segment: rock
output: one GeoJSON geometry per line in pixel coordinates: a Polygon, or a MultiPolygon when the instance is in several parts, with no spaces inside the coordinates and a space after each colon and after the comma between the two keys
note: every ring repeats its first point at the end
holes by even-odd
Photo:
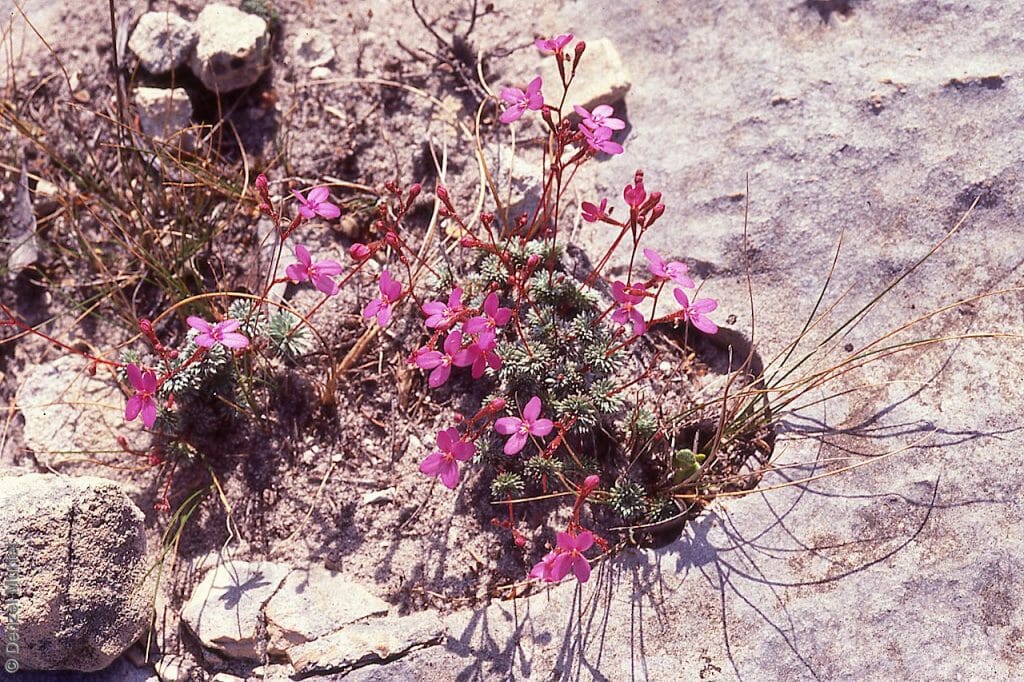
{"type": "Polygon", "coordinates": [[[335,50],[329,36],[320,30],[307,28],[298,30],[290,45],[291,49],[292,60],[296,67],[306,70],[325,66],[335,58],[335,50]]]}
{"type": "Polygon", "coordinates": [[[262,609],[287,576],[290,570],[287,566],[266,562],[228,561],[217,565],[209,571],[183,607],[181,615],[182,622],[194,633],[204,647],[232,658],[258,660],[262,657],[264,640],[261,631],[262,609]]]}
{"type": "Polygon", "coordinates": [[[147,553],[143,514],[115,482],[95,477],[71,478],[46,474],[0,477],[0,574],[7,593],[7,613],[16,608],[17,629],[7,625],[7,641],[13,644],[12,633],[17,633],[17,660],[23,670],[48,670],[97,671],[109,665],[140,637],[149,621],[152,590],[146,575],[151,566],[147,553]]]}
{"type": "Polygon", "coordinates": [[[165,655],[156,662],[154,667],[161,682],[186,682],[191,678],[184,657],[176,655],[165,655]]]}
{"type": "MultiPolygon", "coordinates": [[[[623,99],[629,91],[632,85],[631,76],[624,66],[620,55],[615,45],[610,39],[604,38],[596,40],[586,40],[586,49],[581,58],[576,77],[570,87],[566,111],[570,111],[574,104],[590,109],[600,104],[611,105],[623,99]]],[[[544,61],[541,72],[545,94],[556,102],[562,91],[557,63],[553,57],[547,56],[544,61]]]]}
{"type": "Polygon", "coordinates": [[[315,80],[323,80],[331,77],[333,73],[330,68],[323,66],[318,66],[310,69],[310,79],[315,80]]]}
{"type": "Polygon", "coordinates": [[[302,675],[344,672],[363,665],[381,662],[404,654],[412,650],[438,644],[445,635],[444,625],[435,613],[427,611],[408,616],[377,619],[368,622],[351,624],[335,632],[305,644],[288,649],[288,658],[298,674],[302,675]]]}
{"type": "Polygon", "coordinates": [[[38,262],[40,257],[39,239],[36,233],[37,221],[28,186],[28,175],[23,161],[14,201],[5,231],[7,232],[6,239],[11,245],[6,267],[10,272],[16,273],[38,262]]]}
{"type": "Polygon", "coordinates": [[[142,68],[153,74],[164,74],[183,66],[198,39],[198,34],[194,25],[171,12],[146,12],[139,20],[127,45],[138,58],[142,68]]]}
{"type": "Polygon", "coordinates": [[[199,37],[190,62],[191,70],[203,83],[206,88],[215,93],[223,93],[249,86],[256,82],[268,68],[270,59],[270,42],[266,22],[260,17],[223,4],[206,5],[197,18],[195,24],[199,37]]]}
{"type": "Polygon", "coordinates": [[[122,452],[116,437],[123,435],[131,447],[142,449],[148,443],[149,435],[138,426],[126,424],[124,420],[125,398],[108,373],[89,374],[89,362],[80,356],[70,354],[34,367],[24,378],[18,393],[17,404],[24,418],[24,442],[34,453],[36,460],[45,467],[71,470],[80,467],[79,461],[85,456],[122,452]]]}
{"type": "Polygon", "coordinates": [[[350,581],[325,568],[317,566],[305,571],[293,571],[267,605],[265,611],[269,645],[268,652],[272,655],[285,653],[290,647],[308,642],[335,631],[340,627],[368,617],[386,614],[390,605],[371,593],[361,585],[350,581]]]}
{"type": "MultiPolygon", "coordinates": [[[[245,678],[222,672],[213,676],[210,682],[246,682],[245,678]]],[[[255,676],[255,671],[252,672],[255,676]]]]}
{"type": "Polygon", "coordinates": [[[135,99],[142,131],[148,136],[161,140],[170,140],[177,135],[183,147],[190,149],[194,146],[193,135],[181,133],[190,126],[193,112],[191,101],[186,91],[181,88],[168,89],[141,87],[135,91],[135,99]]]}
{"type": "Polygon", "coordinates": [[[539,204],[544,184],[544,169],[527,156],[527,151],[522,148],[517,148],[517,153],[514,157],[509,145],[498,145],[496,154],[489,149],[484,153],[488,164],[488,169],[498,188],[503,202],[507,200],[509,220],[514,223],[516,219],[522,212],[532,216],[539,204]]]}
{"type": "Polygon", "coordinates": [[[368,492],[363,494],[361,500],[363,505],[382,504],[392,502],[397,491],[396,487],[390,487],[382,489],[368,492]]]}

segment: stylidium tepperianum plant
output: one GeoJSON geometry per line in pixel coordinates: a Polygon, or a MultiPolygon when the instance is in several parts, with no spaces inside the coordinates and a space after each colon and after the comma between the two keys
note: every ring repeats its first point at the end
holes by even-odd
{"type": "Polygon", "coordinates": [[[442,267],[418,262],[419,256],[393,227],[398,221],[381,221],[382,239],[349,249],[357,263],[388,252],[375,295],[362,313],[382,327],[390,322],[399,302],[411,295],[422,317],[424,341],[411,350],[407,365],[423,372],[428,389],[447,390],[457,382],[466,401],[434,438],[438,446],[420,462],[420,471],[454,490],[474,468],[491,479],[491,498],[508,512],[493,524],[510,530],[516,546],[529,542],[515,511],[525,495],[543,499],[573,498],[571,514],[530,576],[555,583],[571,573],[581,582],[589,579],[592,546],[609,549],[609,527],[626,523],[653,522],[679,512],[671,497],[695,470],[680,471],[672,441],[679,424],[654,415],[646,403],[657,399],[641,391],[652,355],[644,346],[650,330],[687,325],[694,333],[714,334],[717,328],[708,316],[716,301],[698,297],[686,264],[644,247],[644,264],[636,258],[645,235],[665,213],[660,192],[649,192],[640,170],[624,188],[621,219],[606,198],[580,206],[583,220],[604,225],[615,234],[612,247],[593,266],[569,268],[562,222],[576,217],[566,206],[567,189],[579,168],[601,154],[622,154],[621,141],[614,138],[626,125],[609,105],[569,106],[572,82],[586,46],[567,35],[536,43],[558,61],[563,96],[551,103],[538,76],[523,88],[507,87],[500,92],[498,122],[511,125],[529,116],[539,116],[548,132],[544,179],[536,209],[513,216],[491,188],[495,209],[472,221],[463,217],[445,185],[436,185],[437,213],[459,237],[456,250],[442,267]],[[631,250],[630,266],[624,275],[609,280],[603,270],[619,247],[631,250]],[[435,276],[425,292],[419,293],[412,265],[423,265],[435,276]],[[670,291],[682,308],[655,317],[656,303],[670,291]],[[401,281],[394,272],[403,267],[406,275],[401,281]]]}

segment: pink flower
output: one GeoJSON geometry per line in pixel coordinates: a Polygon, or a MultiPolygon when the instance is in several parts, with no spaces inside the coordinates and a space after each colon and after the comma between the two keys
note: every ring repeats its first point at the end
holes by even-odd
{"type": "Polygon", "coordinates": [[[588,202],[582,202],[581,207],[582,218],[588,222],[597,222],[608,216],[606,210],[609,199],[603,198],[598,206],[588,202]]]}
{"type": "Polygon", "coordinates": [[[644,297],[635,293],[633,289],[628,289],[624,283],[618,280],[612,283],[612,296],[618,306],[611,316],[615,322],[624,325],[628,322],[632,323],[634,335],[641,336],[646,330],[646,323],[644,315],[634,306],[642,301],[644,297]]]}
{"type": "Polygon", "coordinates": [[[369,318],[376,316],[377,323],[382,327],[387,325],[392,316],[392,305],[400,298],[402,287],[400,282],[392,279],[389,272],[385,270],[381,274],[379,281],[380,296],[371,300],[365,307],[362,313],[364,317],[369,318]]]}
{"type": "Polygon", "coordinates": [[[693,281],[688,275],[688,268],[686,264],[675,261],[666,263],[659,253],[650,248],[644,248],[643,253],[649,263],[649,271],[656,277],[663,280],[671,280],[684,287],[693,288],[695,285],[693,281]]]}
{"type": "Polygon", "coordinates": [[[547,582],[558,582],[552,578],[555,560],[558,556],[557,551],[551,551],[543,557],[541,561],[534,565],[529,574],[529,577],[542,579],[547,582]]]}
{"type": "Polygon", "coordinates": [[[298,210],[301,216],[306,219],[311,219],[315,216],[318,215],[326,219],[332,219],[337,218],[340,214],[340,208],[326,200],[329,198],[329,190],[325,187],[318,187],[311,190],[306,198],[298,190],[292,190],[293,195],[296,197],[300,205],[298,210]]]}
{"type": "Polygon", "coordinates": [[[432,388],[436,388],[444,384],[449,377],[455,356],[462,348],[462,334],[458,331],[453,331],[447,337],[443,344],[444,352],[427,350],[422,349],[413,356],[413,363],[422,369],[433,369],[428,379],[428,385],[432,388]]]}
{"type": "Polygon", "coordinates": [[[716,310],[718,303],[713,299],[709,298],[697,299],[691,305],[687,296],[683,290],[678,288],[673,291],[675,297],[682,307],[682,317],[698,329],[708,334],[715,334],[718,330],[718,326],[703,314],[716,310]]]}
{"type": "Polygon", "coordinates": [[[133,363],[127,366],[127,376],[136,393],[127,400],[125,412],[125,421],[132,421],[141,413],[143,422],[146,428],[153,428],[157,415],[157,408],[153,397],[157,389],[157,380],[153,371],[142,372],[138,366],[133,363]]]}
{"type": "Polygon", "coordinates": [[[589,146],[596,151],[602,152],[611,155],[621,154],[624,148],[619,144],[611,140],[613,132],[611,128],[604,126],[593,129],[581,124],[579,128],[589,146]]]}
{"type": "Polygon", "coordinates": [[[475,452],[475,444],[468,442],[461,441],[457,428],[450,428],[437,433],[438,450],[434,451],[421,462],[419,468],[422,473],[439,477],[443,485],[450,489],[454,489],[459,482],[460,474],[457,462],[465,462],[472,458],[475,452]]]}
{"type": "Polygon", "coordinates": [[[460,287],[455,287],[449,296],[447,305],[439,301],[430,301],[423,304],[421,308],[424,314],[428,316],[425,322],[427,328],[432,328],[448,329],[463,310],[462,301],[462,291],[460,287]]]}
{"type": "Polygon", "coordinates": [[[249,345],[249,339],[237,331],[241,325],[240,321],[232,319],[224,320],[213,325],[201,318],[194,316],[189,316],[186,321],[190,327],[200,332],[195,338],[196,346],[209,349],[218,344],[233,349],[243,349],[249,345]]]}
{"type": "Polygon", "coordinates": [[[454,365],[460,367],[472,366],[471,374],[474,379],[479,379],[484,373],[488,365],[495,370],[499,370],[502,365],[502,359],[495,351],[497,343],[495,331],[483,331],[478,334],[476,340],[469,346],[455,353],[453,360],[454,365]]]}
{"type": "Polygon", "coordinates": [[[574,537],[568,533],[559,533],[557,537],[557,544],[558,554],[553,561],[553,565],[550,572],[551,578],[556,582],[562,579],[571,571],[576,577],[580,583],[586,583],[590,576],[591,570],[589,562],[583,554],[587,550],[594,544],[594,535],[589,531],[585,531],[574,537]]]}
{"type": "Polygon", "coordinates": [[[522,418],[514,417],[507,417],[499,418],[495,424],[495,430],[501,434],[511,436],[504,446],[503,452],[507,455],[514,455],[521,451],[525,445],[529,435],[540,437],[548,435],[552,431],[554,424],[550,419],[538,419],[541,412],[541,401],[539,397],[533,396],[522,411],[522,418]]]}
{"type": "Polygon", "coordinates": [[[638,172],[638,176],[635,181],[636,185],[627,185],[623,191],[623,197],[630,207],[637,208],[643,204],[647,196],[642,177],[638,172]]]}
{"type": "Polygon", "coordinates": [[[544,103],[541,91],[542,80],[540,76],[536,76],[529,84],[525,92],[517,88],[504,88],[501,93],[501,98],[511,106],[504,111],[500,117],[501,123],[510,123],[520,118],[526,110],[538,110],[542,108],[544,103]]]}
{"type": "Polygon", "coordinates": [[[317,289],[329,296],[337,294],[339,289],[339,284],[331,277],[342,273],[342,266],[334,260],[328,260],[312,263],[311,257],[308,250],[301,243],[295,247],[295,255],[299,262],[289,265],[286,269],[286,276],[295,283],[310,280],[315,285],[317,289]]]}
{"type": "Polygon", "coordinates": [[[604,127],[613,130],[621,130],[625,128],[625,122],[620,119],[611,116],[614,111],[612,107],[607,105],[599,105],[590,111],[583,107],[575,104],[572,109],[582,118],[581,124],[586,127],[593,129],[604,127]]]}
{"type": "Polygon", "coordinates": [[[551,39],[539,39],[535,41],[536,47],[543,52],[557,53],[562,51],[567,44],[573,40],[573,34],[563,34],[551,39]]]}
{"type": "Polygon", "coordinates": [[[497,293],[492,292],[485,299],[482,307],[483,315],[474,317],[467,321],[463,328],[466,333],[473,334],[485,331],[491,331],[508,323],[512,314],[512,310],[504,307],[499,307],[499,299],[497,293]]]}

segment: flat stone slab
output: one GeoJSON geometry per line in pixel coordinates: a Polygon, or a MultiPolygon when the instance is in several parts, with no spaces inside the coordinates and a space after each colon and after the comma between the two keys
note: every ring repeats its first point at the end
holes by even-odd
{"type": "Polygon", "coordinates": [[[350,624],[331,634],[310,642],[290,648],[287,656],[299,676],[331,673],[346,672],[363,665],[385,662],[415,649],[427,647],[442,642],[446,627],[437,615],[429,611],[401,617],[380,618],[365,622],[350,624]]]}
{"type": "Polygon", "coordinates": [[[220,563],[210,570],[185,604],[181,614],[182,621],[205,647],[232,658],[258,660],[264,655],[265,645],[261,621],[263,608],[279,588],[291,569],[283,565],[266,562],[229,561],[220,563]]]}
{"type": "Polygon", "coordinates": [[[290,648],[319,638],[355,621],[386,614],[391,606],[359,584],[346,579],[337,573],[315,565],[307,570],[296,570],[291,573],[267,604],[265,612],[270,655],[282,655],[290,648]]]}

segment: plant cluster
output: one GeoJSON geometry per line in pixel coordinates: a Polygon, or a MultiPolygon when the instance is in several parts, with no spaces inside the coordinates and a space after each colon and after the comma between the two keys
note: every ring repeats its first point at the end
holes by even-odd
{"type": "MultiPolygon", "coordinates": [[[[535,44],[557,61],[562,94],[555,103],[545,98],[540,76],[521,89],[509,86],[487,104],[503,107],[496,119],[509,125],[536,111],[548,132],[540,199],[534,210],[512,216],[491,184],[495,209],[471,221],[460,212],[445,186],[438,182],[433,195],[438,215],[457,236],[442,261],[424,257],[424,245],[405,223],[423,188],[387,183],[372,227],[376,238],[350,246],[351,269],[334,260],[317,258],[304,244],[297,244],[282,277],[267,276],[256,293],[204,293],[181,298],[153,320],[141,319],[138,329],[147,349],[126,351],[117,366],[128,393],[124,419],[138,421],[157,436],[150,458],[157,465],[175,453],[195,451],[194,435],[223,428],[233,414],[261,415],[259,392],[276,366],[308,351],[318,334],[309,319],[361,271],[376,271],[376,294],[361,307],[368,324],[387,327],[395,316],[410,309],[423,313],[423,337],[409,351],[408,366],[423,371],[428,389],[440,390],[451,382],[470,382],[463,406],[433,438],[437,447],[420,461],[420,472],[455,490],[469,466],[489,477],[492,501],[507,508],[507,518],[494,524],[508,529],[519,547],[527,543],[516,519],[517,505],[565,498],[573,501],[567,522],[530,576],[554,583],[572,572],[581,582],[589,579],[591,547],[609,548],[608,538],[592,507],[607,509],[623,524],[653,523],[680,512],[673,495],[698,489],[706,455],[674,446],[682,424],[695,419],[696,407],[667,418],[649,409],[657,397],[643,388],[655,356],[644,345],[654,328],[683,325],[688,334],[714,334],[719,330],[708,315],[717,308],[716,300],[702,296],[685,263],[642,247],[643,237],[666,213],[661,192],[648,190],[642,170],[622,189],[623,213],[618,217],[606,198],[578,207],[582,220],[607,226],[616,235],[609,250],[583,272],[567,263],[564,224],[568,189],[582,166],[599,156],[624,153],[614,135],[626,127],[609,105],[564,107],[587,45],[563,35],[535,44]],[[302,313],[269,298],[271,288],[284,282],[313,287],[321,299],[302,313]],[[607,277],[606,266],[619,248],[629,249],[629,265],[623,277],[607,277]],[[189,330],[176,344],[165,343],[165,322],[183,318],[189,330]],[[676,310],[656,317],[657,304],[671,292],[676,310]]],[[[326,186],[292,192],[294,213],[271,196],[268,178],[260,174],[254,185],[259,210],[275,224],[274,273],[287,241],[305,221],[338,219],[342,212],[326,186]]],[[[333,401],[335,364],[328,354],[329,370],[320,388],[323,402],[333,401]]],[[[176,464],[173,460],[162,504],[176,464]]]]}

